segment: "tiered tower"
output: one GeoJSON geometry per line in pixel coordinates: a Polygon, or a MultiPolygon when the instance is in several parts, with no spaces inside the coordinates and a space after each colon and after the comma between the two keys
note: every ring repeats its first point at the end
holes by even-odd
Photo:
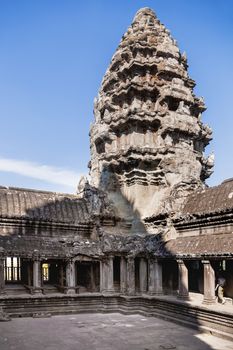
{"type": "Polygon", "coordinates": [[[211,175],[213,163],[211,157],[206,159],[203,154],[205,147],[211,139],[211,129],[201,123],[201,113],[206,110],[203,99],[195,96],[193,90],[195,83],[188,75],[187,70],[188,66],[185,54],[181,54],[175,40],[170,36],[170,32],[160,22],[153,11],[147,7],[138,11],[131,25],[123,37],[104,77],[94,107],[95,121],[91,129],[91,153],[90,172],[93,185],[107,192],[115,204],[120,216],[127,216],[126,203],[130,204],[133,212],[140,216],[140,220],[149,217],[173,212],[179,209],[180,203],[189,192],[204,186],[205,179],[211,175]]]}

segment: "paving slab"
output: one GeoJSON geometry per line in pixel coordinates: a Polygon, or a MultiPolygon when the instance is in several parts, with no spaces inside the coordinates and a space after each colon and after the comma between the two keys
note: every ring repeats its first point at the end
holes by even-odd
{"type": "Polygon", "coordinates": [[[202,334],[198,331],[187,328],[153,317],[144,317],[140,315],[122,315],[117,313],[107,314],[97,314],[84,314],[55,316],[48,318],[16,318],[9,322],[0,323],[0,349],[5,350],[112,350],[197,350],[233,350],[233,343],[208,334],[202,334]]]}

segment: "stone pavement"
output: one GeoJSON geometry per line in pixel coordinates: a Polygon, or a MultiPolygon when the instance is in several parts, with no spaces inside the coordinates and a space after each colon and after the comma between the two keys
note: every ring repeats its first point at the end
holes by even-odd
{"type": "Polygon", "coordinates": [[[9,322],[4,322],[0,323],[0,350],[39,350],[43,349],[50,350],[164,350],[208,350],[212,349],[219,350],[233,350],[233,343],[213,336],[208,334],[200,334],[198,331],[182,327],[173,323],[162,320],[152,317],[145,317],[138,315],[123,315],[116,313],[110,314],[85,314],[54,316],[50,318],[23,318],[13,319],[9,322]]]}

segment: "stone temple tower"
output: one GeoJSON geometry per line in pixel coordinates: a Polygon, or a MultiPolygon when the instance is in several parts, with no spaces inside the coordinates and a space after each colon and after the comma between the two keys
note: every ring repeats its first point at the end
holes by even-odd
{"type": "Polygon", "coordinates": [[[212,157],[205,158],[203,154],[205,148],[211,139],[211,129],[201,123],[201,115],[205,108],[203,99],[195,96],[193,90],[195,83],[188,75],[187,70],[188,66],[185,54],[181,54],[176,42],[151,9],[143,8],[137,12],[131,25],[123,36],[104,77],[97,97],[94,104],[95,121],[91,128],[91,155],[90,170],[92,185],[105,191],[114,204],[119,216],[128,219],[135,217],[142,222],[147,218],[170,214],[178,211],[186,195],[199,188],[203,188],[205,179],[211,175],[213,163],[212,157]],[[131,213],[127,208],[131,207],[131,213]]]}

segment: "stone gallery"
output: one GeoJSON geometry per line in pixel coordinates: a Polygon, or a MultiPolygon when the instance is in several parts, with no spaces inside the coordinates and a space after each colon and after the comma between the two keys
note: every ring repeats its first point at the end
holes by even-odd
{"type": "Polygon", "coordinates": [[[202,114],[206,109],[203,99],[196,96],[193,91],[196,83],[189,77],[186,55],[180,52],[176,42],[151,9],[143,8],[137,12],[133,22],[123,36],[104,77],[98,94],[94,102],[94,120],[90,132],[91,159],[89,163],[90,179],[82,177],[74,195],[9,187],[0,187],[0,305],[5,313],[14,316],[30,315],[41,312],[58,313],[93,311],[143,312],[169,318],[180,318],[184,323],[217,329],[223,333],[232,333],[233,316],[224,312],[224,306],[218,310],[215,287],[219,280],[224,280],[224,303],[233,304],[233,179],[225,180],[221,185],[210,188],[204,182],[211,175],[214,162],[213,153],[205,158],[204,152],[212,137],[210,126],[202,124],[202,114]],[[189,302],[191,293],[202,297],[201,303],[197,308],[189,302]]]}

